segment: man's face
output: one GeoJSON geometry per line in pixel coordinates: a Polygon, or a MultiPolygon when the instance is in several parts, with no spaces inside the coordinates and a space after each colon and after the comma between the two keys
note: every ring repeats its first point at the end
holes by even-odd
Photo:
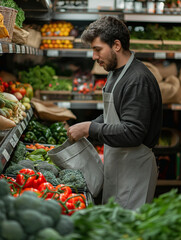
{"type": "Polygon", "coordinates": [[[113,50],[109,45],[105,43],[100,40],[100,37],[98,37],[94,39],[91,45],[91,46],[93,50],[93,60],[96,60],[100,66],[102,66],[106,71],[110,71],[115,69],[117,66],[117,58],[116,54],[113,50]]]}

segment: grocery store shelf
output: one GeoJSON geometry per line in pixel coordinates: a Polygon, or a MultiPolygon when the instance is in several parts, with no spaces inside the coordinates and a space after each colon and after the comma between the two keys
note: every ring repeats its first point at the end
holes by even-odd
{"type": "MultiPolygon", "coordinates": [[[[38,97],[39,99],[41,94],[41,100],[50,101],[48,102],[53,102],[60,107],[65,107],[71,109],[77,108],[80,109],[103,109],[103,104],[102,100],[87,100],[88,97],[85,94],[84,99],[82,97],[82,100],[68,100],[62,101],[61,99],[57,99],[55,98],[51,100],[49,100],[51,99],[47,96],[53,93],[50,91],[44,91],[40,91],[39,94],[40,94],[39,97],[38,97]],[[47,95],[47,92],[48,92],[48,95],[47,95]]],[[[180,111],[181,109],[181,104],[164,104],[163,107],[165,109],[176,110],[180,111]]],[[[71,97],[71,92],[65,91],[54,91],[54,93],[58,95],[63,97],[66,96],[66,97],[69,96],[71,97]]],[[[99,91],[99,95],[101,96],[101,91],[99,91]]],[[[163,151],[161,150],[163,149],[159,148],[160,151],[163,151]]],[[[166,151],[165,147],[163,150],[166,151]]],[[[170,151],[170,149],[167,150],[170,151]]],[[[176,149],[175,149],[176,151],[178,150],[176,149]]],[[[174,152],[174,149],[173,150],[174,152]]]]}
{"type": "Polygon", "coordinates": [[[81,101],[77,101],[71,100],[73,101],[63,101],[65,102],[58,101],[54,101],[55,104],[60,107],[71,109],[93,109],[102,110],[103,108],[103,102],[101,101],[92,100],[88,101],[84,101],[80,100],[81,101]]]}
{"type": "Polygon", "coordinates": [[[162,14],[148,14],[132,13],[124,13],[124,20],[128,22],[132,22],[130,21],[137,22],[154,22],[159,23],[157,22],[164,23],[181,23],[181,18],[179,14],[178,15],[162,14]]]}
{"type": "Polygon", "coordinates": [[[0,146],[0,160],[3,166],[4,167],[9,160],[11,155],[23,132],[26,128],[33,114],[33,112],[32,108],[29,110],[28,110],[26,118],[25,118],[16,126],[10,130],[8,132],[2,141],[1,145],[0,146]]]}
{"type": "Polygon", "coordinates": [[[39,49],[32,47],[24,45],[20,45],[13,43],[4,42],[0,42],[0,54],[7,53],[23,54],[38,55],[43,55],[43,51],[39,49]]]}
{"type": "Polygon", "coordinates": [[[158,180],[157,182],[157,186],[181,186],[181,180],[158,180]]]}
{"type": "Polygon", "coordinates": [[[70,20],[81,21],[94,21],[103,16],[116,16],[120,18],[121,19],[123,19],[123,13],[118,11],[97,11],[99,10],[91,11],[82,11],[76,10],[72,11],[68,10],[70,11],[58,12],[53,12],[52,16],[52,20],[67,20],[72,21],[70,20]]]}
{"type": "MultiPolygon", "coordinates": [[[[181,51],[163,50],[150,50],[142,49],[137,50],[133,49],[131,50],[135,52],[135,56],[138,58],[144,58],[163,59],[181,59],[181,51]]],[[[45,49],[43,50],[44,54],[44,56],[53,57],[75,57],[92,58],[93,54],[92,50],[90,49],[77,49],[73,48],[75,49],[45,49]]]]}
{"type": "Polygon", "coordinates": [[[44,49],[44,55],[50,57],[80,57],[91,58],[93,55],[93,53],[91,49],[60,49],[62,50],[58,49],[54,49],[50,50],[46,49],[45,51],[44,49]]]}

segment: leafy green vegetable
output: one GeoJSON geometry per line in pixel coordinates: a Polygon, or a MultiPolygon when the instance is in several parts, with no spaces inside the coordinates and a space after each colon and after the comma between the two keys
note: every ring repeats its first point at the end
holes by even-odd
{"type": "Polygon", "coordinates": [[[11,0],[0,0],[0,6],[2,6],[16,9],[18,11],[16,17],[16,21],[15,21],[17,26],[21,28],[23,23],[25,19],[25,15],[23,10],[17,5],[15,1],[11,0]]]}

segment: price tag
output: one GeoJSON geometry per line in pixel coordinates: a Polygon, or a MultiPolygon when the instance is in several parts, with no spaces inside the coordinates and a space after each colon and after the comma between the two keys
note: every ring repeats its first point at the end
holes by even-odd
{"type": "Polygon", "coordinates": [[[93,56],[93,51],[87,51],[86,55],[88,55],[86,56],[92,58],[93,56]]]}
{"type": "Polygon", "coordinates": [[[20,53],[21,51],[20,45],[16,45],[16,53],[20,53]]]}
{"type": "Polygon", "coordinates": [[[3,53],[2,44],[0,42],[0,54],[2,54],[3,53]]]}
{"type": "Polygon", "coordinates": [[[163,52],[156,52],[158,53],[154,53],[155,60],[156,59],[166,59],[166,53],[165,52],[161,53],[163,52]]]}
{"type": "Polygon", "coordinates": [[[33,115],[33,109],[31,107],[29,111],[30,117],[33,115]]]}
{"type": "Polygon", "coordinates": [[[13,53],[13,48],[12,44],[9,44],[9,53],[13,53]]]}
{"type": "Polygon", "coordinates": [[[47,56],[52,57],[60,56],[59,55],[59,51],[57,50],[48,50],[47,52],[47,56]]]}
{"type": "Polygon", "coordinates": [[[26,118],[24,119],[25,123],[26,127],[28,124],[28,122],[26,118]]]}
{"type": "Polygon", "coordinates": [[[23,131],[24,131],[26,127],[24,122],[22,122],[22,127],[23,131]]]}
{"type": "Polygon", "coordinates": [[[18,128],[20,134],[22,134],[23,130],[21,125],[19,125],[18,128]]]}
{"type": "Polygon", "coordinates": [[[69,108],[71,107],[71,103],[69,102],[59,102],[57,103],[58,107],[69,108]]]}
{"type": "Polygon", "coordinates": [[[97,109],[103,109],[103,103],[97,103],[97,109]]]}
{"type": "Polygon", "coordinates": [[[13,138],[15,142],[16,145],[19,140],[16,134],[15,135],[14,133],[13,138]]]}
{"type": "Polygon", "coordinates": [[[29,48],[30,47],[26,46],[26,53],[29,54],[29,48]]]}
{"type": "Polygon", "coordinates": [[[11,138],[10,141],[11,146],[14,148],[16,145],[16,144],[13,138],[11,138]]]}
{"type": "Polygon", "coordinates": [[[21,49],[22,54],[25,54],[25,45],[24,47],[22,44],[21,49]]]}
{"type": "Polygon", "coordinates": [[[7,162],[9,160],[10,156],[6,149],[4,149],[2,153],[2,154],[6,160],[7,162]]]}
{"type": "Polygon", "coordinates": [[[175,55],[175,59],[181,59],[181,52],[176,52],[175,55]]]}

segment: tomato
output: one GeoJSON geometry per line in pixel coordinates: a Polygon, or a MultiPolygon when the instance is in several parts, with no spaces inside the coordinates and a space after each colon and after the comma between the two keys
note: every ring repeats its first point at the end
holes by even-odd
{"type": "Polygon", "coordinates": [[[38,175],[34,181],[33,184],[33,188],[39,189],[38,188],[42,183],[47,182],[44,176],[41,172],[37,172],[37,176],[38,175]]]}
{"type": "Polygon", "coordinates": [[[21,186],[23,186],[23,188],[32,187],[33,185],[33,183],[36,178],[35,172],[31,169],[27,169],[29,168],[25,169],[21,169],[17,175],[16,178],[16,182],[21,186]]]}
{"type": "Polygon", "coordinates": [[[55,189],[56,189],[56,191],[60,193],[61,194],[62,194],[67,198],[69,195],[70,193],[71,195],[72,191],[70,187],[63,184],[58,184],[60,185],[57,185],[55,189]]]}
{"type": "Polygon", "coordinates": [[[43,182],[45,183],[40,184],[38,188],[38,190],[42,193],[43,193],[42,197],[45,193],[45,199],[52,198],[55,193],[53,192],[55,192],[55,188],[54,187],[51,183],[47,182],[43,182]],[[51,192],[48,191],[50,190],[51,192]]]}

